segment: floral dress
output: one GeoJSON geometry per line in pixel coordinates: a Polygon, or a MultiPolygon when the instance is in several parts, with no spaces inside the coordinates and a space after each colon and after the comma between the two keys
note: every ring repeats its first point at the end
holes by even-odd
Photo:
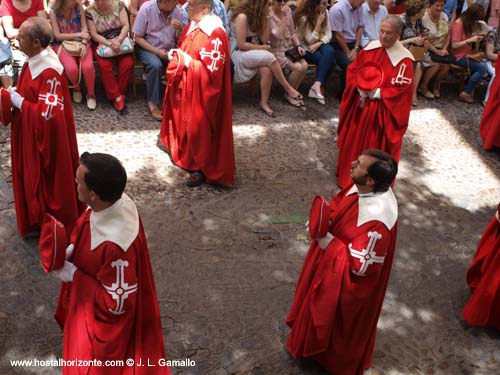
{"type": "Polygon", "coordinates": [[[292,39],[294,34],[294,27],[292,15],[290,8],[283,8],[284,16],[281,18],[272,11],[270,20],[271,28],[270,43],[272,52],[273,52],[282,68],[285,68],[290,61],[285,55],[285,52],[289,49],[294,47],[292,39]]]}

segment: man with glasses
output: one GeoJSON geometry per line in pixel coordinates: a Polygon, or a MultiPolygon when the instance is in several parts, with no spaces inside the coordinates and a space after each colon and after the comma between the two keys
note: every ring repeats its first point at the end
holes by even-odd
{"type": "Polygon", "coordinates": [[[348,67],[347,78],[348,84],[344,93],[340,107],[337,144],[339,149],[337,164],[337,184],[341,187],[347,186],[351,182],[350,175],[351,163],[362,150],[369,148],[377,148],[389,153],[399,162],[402,140],[407,128],[411,109],[413,82],[413,55],[398,41],[403,23],[399,17],[392,15],[388,15],[382,19],[380,29],[379,40],[370,42],[358,55],[355,61],[348,67]]]}
{"type": "Polygon", "coordinates": [[[229,44],[220,18],[212,14],[212,0],[187,0],[187,11],[191,22],[184,30],[178,42],[178,49],[170,50],[169,55],[170,62],[167,68],[167,84],[163,108],[163,119],[160,134],[160,140],[168,151],[174,164],[175,164],[191,173],[186,182],[189,187],[199,186],[204,182],[225,185],[230,185],[234,183],[235,166],[232,130],[232,109],[229,44]]]}
{"type": "Polygon", "coordinates": [[[183,29],[181,21],[181,12],[177,5],[176,0],[157,0],[147,2],[140,8],[133,26],[133,31],[137,45],[135,51],[138,57],[145,67],[146,73],[147,100],[149,109],[153,118],[158,121],[162,120],[160,107],[161,101],[160,95],[161,79],[161,75],[165,70],[168,60],[168,52],[171,48],[175,48],[177,44],[177,40],[183,29]]]}
{"type": "Polygon", "coordinates": [[[381,150],[364,150],[352,164],[350,173],[351,183],[332,200],[329,206],[324,202],[322,210],[311,209],[310,223],[311,245],[305,259],[297,285],[293,303],[286,323],[292,328],[285,346],[294,358],[304,357],[316,360],[330,373],[360,375],[366,369],[371,368],[377,325],[391,270],[396,241],[398,210],[396,199],[390,187],[397,173],[397,164],[392,156],[381,150]],[[320,223],[321,218],[325,224],[316,229],[312,223],[320,223]]]}

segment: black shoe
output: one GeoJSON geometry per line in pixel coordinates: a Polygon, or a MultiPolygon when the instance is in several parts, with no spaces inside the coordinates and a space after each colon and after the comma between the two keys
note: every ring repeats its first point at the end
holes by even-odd
{"type": "Polygon", "coordinates": [[[189,187],[196,187],[201,185],[204,183],[205,179],[204,175],[200,172],[197,171],[190,174],[186,181],[186,185],[189,187]]]}

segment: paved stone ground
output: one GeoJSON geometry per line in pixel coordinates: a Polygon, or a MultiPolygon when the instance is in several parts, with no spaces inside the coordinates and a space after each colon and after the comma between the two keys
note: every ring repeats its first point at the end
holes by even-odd
{"type": "MultiPolygon", "coordinates": [[[[272,120],[258,110],[258,98],[249,98],[249,86],[236,86],[234,97],[234,127],[237,173],[237,185],[227,189],[208,187],[189,189],[183,185],[184,173],[171,164],[166,154],[156,147],[159,123],[150,120],[144,100],[131,100],[126,115],[119,115],[102,100],[93,114],[80,105],[74,107],[80,150],[108,152],[121,158],[129,173],[128,193],[137,203],[147,232],[159,298],[168,359],[190,358],[197,363],[195,368],[174,368],[174,374],[287,374],[322,374],[314,363],[293,361],[283,348],[289,330],[284,323],[293,295],[296,280],[309,243],[304,225],[311,200],[318,193],[328,198],[335,194],[334,173],[337,158],[336,133],[338,102],[330,97],[325,107],[307,100],[306,112],[286,105],[276,96],[271,104],[279,116],[272,120]]],[[[478,129],[482,108],[478,105],[464,105],[449,91],[438,101],[420,100],[420,105],[412,113],[410,126],[405,139],[396,192],[400,206],[398,247],[390,283],[379,325],[374,364],[375,374],[416,374],[483,375],[500,373],[500,333],[494,330],[467,327],[459,314],[469,296],[465,275],[482,232],[491,218],[500,196],[500,154],[481,150],[478,129]]],[[[16,231],[11,188],[9,149],[9,130],[1,128],[0,137],[0,374],[58,374],[59,368],[11,368],[9,359],[56,358],[61,356],[61,332],[52,317],[58,292],[58,281],[44,274],[39,264],[36,239],[20,239],[16,231]]]]}

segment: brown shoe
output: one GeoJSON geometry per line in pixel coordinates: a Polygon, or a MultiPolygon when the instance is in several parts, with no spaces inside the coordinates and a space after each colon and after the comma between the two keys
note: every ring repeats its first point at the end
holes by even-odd
{"type": "Polygon", "coordinates": [[[162,121],[162,115],[161,111],[156,104],[152,103],[153,102],[148,102],[148,107],[149,107],[152,118],[157,121],[162,121]]]}
{"type": "Polygon", "coordinates": [[[474,103],[474,99],[472,95],[467,93],[464,91],[463,91],[459,94],[459,98],[463,101],[469,103],[474,103]]]}
{"type": "Polygon", "coordinates": [[[205,179],[203,174],[201,172],[197,171],[190,174],[186,181],[186,185],[189,187],[195,187],[199,186],[203,184],[205,179]]]}

